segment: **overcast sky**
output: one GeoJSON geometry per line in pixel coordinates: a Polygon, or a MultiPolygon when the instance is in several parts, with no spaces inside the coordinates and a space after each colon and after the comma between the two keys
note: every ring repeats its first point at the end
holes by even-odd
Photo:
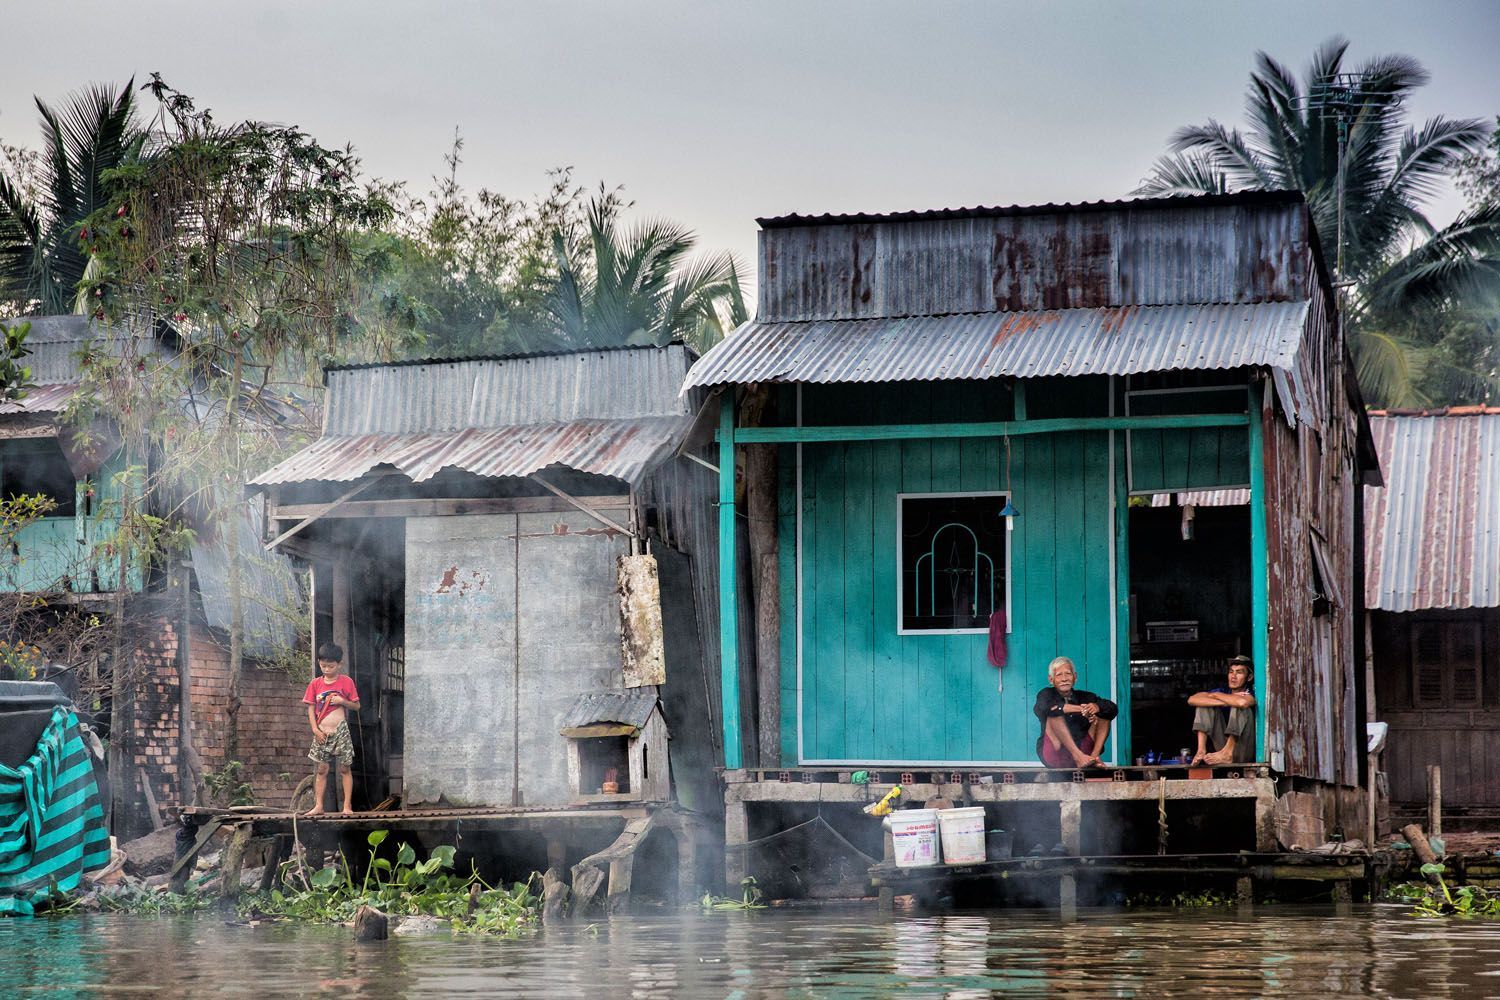
{"type": "MultiPolygon", "coordinates": [[[[1398,51],[1418,58],[1434,78],[1411,104],[1412,115],[1493,118],[1500,110],[1500,6],[1495,0],[1358,2],[1129,2],[932,2],[546,3],[238,0],[153,0],[148,5],[82,0],[18,0],[5,11],[9,44],[0,71],[0,137],[36,145],[34,94],[55,102],[88,82],[144,78],[154,70],[225,120],[248,117],[300,125],[328,145],[353,142],[371,173],[427,188],[457,125],[467,140],[461,182],[522,198],[542,190],[547,168],[572,164],[580,182],[622,184],[640,212],[665,215],[697,229],[707,247],[733,249],[753,265],[757,216],[1122,198],[1145,175],[1174,127],[1215,117],[1237,124],[1253,54],[1263,48],[1300,73],[1317,44],[1337,32],[1350,37],[1354,59],[1398,51]]],[[[1460,205],[1451,195],[1433,213],[1446,220],[1460,205]]]]}

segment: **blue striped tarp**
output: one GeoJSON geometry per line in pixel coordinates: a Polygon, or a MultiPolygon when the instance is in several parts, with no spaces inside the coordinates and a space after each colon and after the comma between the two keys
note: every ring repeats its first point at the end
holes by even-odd
{"type": "Polygon", "coordinates": [[[37,907],[78,888],[84,874],[105,867],[110,859],[110,844],[91,761],[74,713],[64,706],[56,708],[32,756],[15,769],[0,763],[0,914],[32,915],[37,907]]]}

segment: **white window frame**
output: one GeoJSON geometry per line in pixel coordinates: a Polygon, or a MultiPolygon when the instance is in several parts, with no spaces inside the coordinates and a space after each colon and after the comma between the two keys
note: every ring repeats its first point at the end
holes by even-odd
{"type": "MultiPolygon", "coordinates": [[[[919,636],[985,635],[989,628],[955,629],[903,629],[904,587],[903,531],[904,501],[908,499],[935,499],[956,498],[965,499],[994,497],[1010,499],[1010,491],[948,491],[942,492],[897,493],[897,506],[895,555],[896,563],[896,630],[898,635],[919,636]]],[[[1013,631],[1011,562],[1013,547],[1010,526],[1006,526],[1004,569],[1004,606],[1007,634],[1013,631]]]]}

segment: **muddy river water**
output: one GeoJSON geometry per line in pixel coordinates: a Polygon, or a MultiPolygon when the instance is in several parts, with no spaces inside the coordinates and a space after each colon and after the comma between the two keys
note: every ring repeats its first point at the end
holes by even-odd
{"type": "Polygon", "coordinates": [[[994,995],[1136,997],[1282,996],[1483,997],[1500,995],[1500,922],[1462,922],[1416,918],[1405,905],[1374,905],[1338,909],[1279,906],[1185,910],[1081,910],[1069,921],[1053,910],[886,917],[866,908],[665,915],[573,924],[510,941],[439,934],[355,945],[347,929],[304,925],[237,926],[211,915],[155,918],[107,915],[0,921],[0,997],[348,996],[361,997],[531,996],[548,998],[663,997],[847,997],[976,998],[994,995]]]}

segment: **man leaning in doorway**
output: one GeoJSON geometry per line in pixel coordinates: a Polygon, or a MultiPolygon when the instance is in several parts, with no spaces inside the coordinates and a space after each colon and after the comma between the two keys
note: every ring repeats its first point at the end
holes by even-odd
{"type": "Polygon", "coordinates": [[[1256,758],[1256,703],[1251,678],[1253,662],[1248,656],[1239,655],[1230,659],[1227,672],[1227,686],[1196,693],[1189,697],[1188,704],[1195,709],[1193,727],[1197,741],[1192,764],[1224,765],[1253,762],[1256,758]]]}

